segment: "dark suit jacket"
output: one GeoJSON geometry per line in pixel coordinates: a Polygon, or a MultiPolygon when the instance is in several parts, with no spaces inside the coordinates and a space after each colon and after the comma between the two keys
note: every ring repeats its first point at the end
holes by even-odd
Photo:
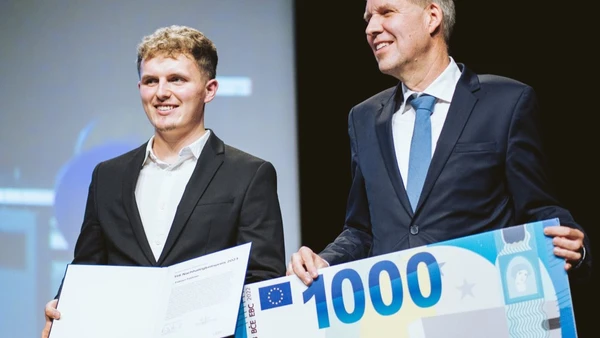
{"type": "Polygon", "coordinates": [[[83,224],[74,252],[73,264],[95,264],[141,266],[167,266],[248,242],[252,244],[246,278],[246,283],[264,280],[285,275],[285,257],[282,218],[277,192],[276,172],[272,164],[224,144],[212,131],[179,203],[163,252],[157,262],[154,257],[144,231],[135,198],[135,188],[145,155],[146,144],[125,154],[97,165],[93,172],[83,224]]]}
{"type": "MultiPolygon", "coordinates": [[[[412,211],[398,167],[392,138],[392,117],[402,97],[401,85],[381,92],[354,107],[349,114],[349,135],[351,143],[351,157],[352,183],[348,201],[345,225],[342,234],[319,254],[331,264],[335,264],[396,251],[537,220],[559,217],[561,224],[581,229],[567,210],[561,207],[549,187],[538,120],[537,100],[531,87],[511,79],[489,75],[477,76],[459,63],[462,74],[455,91],[446,120],[439,138],[416,210],[412,211]]],[[[591,267],[591,252],[586,239],[587,258],[584,263],[591,267]]]]}

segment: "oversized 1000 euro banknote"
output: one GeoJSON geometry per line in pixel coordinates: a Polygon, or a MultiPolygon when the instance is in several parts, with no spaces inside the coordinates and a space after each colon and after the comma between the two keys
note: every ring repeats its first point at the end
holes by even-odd
{"type": "Polygon", "coordinates": [[[295,275],[245,285],[235,338],[288,338],[303,337],[348,338],[371,337],[448,338],[564,337],[569,338],[577,336],[568,279],[563,260],[553,254],[552,239],[543,234],[543,227],[558,224],[557,218],[512,227],[333,266],[319,271],[319,277],[307,288],[295,275]]]}

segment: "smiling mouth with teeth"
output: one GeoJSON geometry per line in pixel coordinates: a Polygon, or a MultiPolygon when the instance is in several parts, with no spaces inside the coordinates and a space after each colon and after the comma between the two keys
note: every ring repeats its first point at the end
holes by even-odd
{"type": "Polygon", "coordinates": [[[158,106],[155,108],[159,111],[164,112],[172,110],[176,108],[176,106],[158,106]]]}
{"type": "Polygon", "coordinates": [[[378,50],[379,50],[391,44],[388,42],[383,42],[381,43],[380,43],[375,46],[377,51],[378,50]]]}

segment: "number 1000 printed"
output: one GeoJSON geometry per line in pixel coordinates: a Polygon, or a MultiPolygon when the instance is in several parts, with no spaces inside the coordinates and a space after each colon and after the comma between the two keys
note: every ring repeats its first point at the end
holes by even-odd
{"type": "MultiPolygon", "coordinates": [[[[366,304],[366,297],[365,292],[369,293],[371,303],[375,311],[383,316],[393,315],[401,309],[404,300],[403,281],[398,266],[390,260],[384,260],[376,263],[370,268],[368,276],[368,287],[365,291],[364,281],[356,270],[349,268],[343,269],[334,274],[331,283],[331,294],[334,312],[338,320],[345,324],[355,323],[364,316],[366,304]],[[347,311],[344,305],[344,298],[342,290],[342,284],[346,280],[351,284],[354,307],[351,311],[347,311]],[[380,276],[382,272],[388,273],[391,292],[391,301],[384,302],[380,286],[380,276]]],[[[406,282],[410,297],[415,305],[422,308],[432,307],[440,300],[442,289],[440,269],[435,257],[426,251],[413,255],[408,261],[406,269],[406,282]],[[429,295],[425,296],[420,285],[417,270],[420,264],[425,264],[429,278],[429,295]]],[[[329,328],[330,324],[327,295],[325,288],[325,281],[322,274],[303,292],[303,302],[307,303],[314,298],[316,307],[319,329],[329,328]]]]}

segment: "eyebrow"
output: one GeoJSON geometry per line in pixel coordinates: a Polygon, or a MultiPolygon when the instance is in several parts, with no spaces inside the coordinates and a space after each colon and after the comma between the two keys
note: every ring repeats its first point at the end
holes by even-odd
{"type": "Polygon", "coordinates": [[[372,15],[373,12],[377,13],[381,13],[385,11],[390,11],[394,9],[392,6],[385,4],[383,5],[381,5],[375,8],[374,9],[371,13],[368,12],[365,12],[363,16],[364,20],[368,22],[372,16],[372,15]]]}
{"type": "MultiPolygon", "coordinates": [[[[188,78],[188,76],[178,72],[173,72],[175,73],[170,73],[166,75],[166,78],[178,77],[183,78],[188,78]]],[[[144,74],[141,79],[143,80],[145,79],[157,78],[161,77],[156,75],[150,74],[144,74]]]]}
{"type": "Polygon", "coordinates": [[[372,15],[370,13],[366,12],[363,15],[363,19],[368,22],[372,15]]]}
{"type": "Polygon", "coordinates": [[[142,76],[140,80],[142,81],[154,78],[157,78],[157,76],[152,75],[148,75],[146,74],[142,76]]]}

